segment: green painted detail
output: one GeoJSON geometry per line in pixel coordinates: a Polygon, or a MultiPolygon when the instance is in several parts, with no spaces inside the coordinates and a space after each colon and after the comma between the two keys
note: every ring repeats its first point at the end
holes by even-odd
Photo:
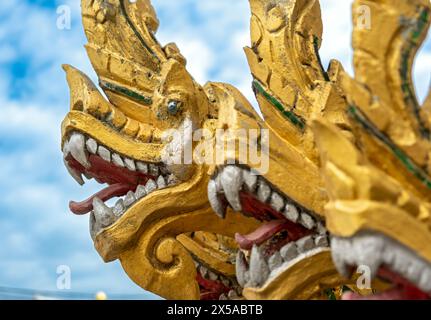
{"type": "Polygon", "coordinates": [[[119,86],[115,84],[104,81],[100,81],[100,84],[102,88],[106,89],[127,97],[139,103],[149,106],[152,104],[152,99],[148,97],[146,97],[136,92],[124,87],[119,86]]]}
{"type": "Polygon", "coordinates": [[[306,125],[305,121],[298,116],[294,112],[285,110],[284,106],[283,105],[278,99],[274,97],[266,91],[261,83],[255,79],[253,82],[253,88],[255,92],[261,95],[270,103],[275,107],[293,124],[301,130],[305,129],[306,125]]]}
{"type": "Polygon", "coordinates": [[[410,63],[412,56],[416,51],[416,49],[419,45],[418,41],[427,30],[427,25],[428,27],[430,13],[427,8],[423,8],[420,13],[416,24],[412,28],[409,39],[401,54],[400,77],[401,75],[402,83],[401,88],[404,95],[404,101],[412,110],[418,123],[423,138],[430,139],[431,135],[430,131],[423,122],[420,115],[420,111],[421,107],[417,101],[413,87],[411,83],[410,68],[410,63]]]}
{"type": "Polygon", "coordinates": [[[417,40],[421,37],[429,22],[429,17],[430,13],[429,13],[428,9],[424,9],[421,13],[419,17],[418,22],[416,28],[413,32],[412,37],[413,40],[417,40]]]}
{"type": "Polygon", "coordinates": [[[357,107],[350,105],[348,111],[349,115],[356,121],[368,132],[388,147],[391,151],[401,162],[409,172],[410,172],[417,178],[427,187],[431,190],[431,177],[422,169],[403,151],[392,142],[391,139],[375,127],[357,107]]]}

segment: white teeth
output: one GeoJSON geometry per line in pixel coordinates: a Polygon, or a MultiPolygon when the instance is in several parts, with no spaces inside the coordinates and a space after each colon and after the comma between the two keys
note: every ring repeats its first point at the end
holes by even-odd
{"type": "Polygon", "coordinates": [[[243,182],[242,177],[242,173],[240,168],[233,166],[229,166],[223,169],[221,176],[221,183],[223,187],[225,196],[228,201],[232,207],[236,211],[242,211],[242,207],[239,193],[242,187],[243,182]]]}
{"type": "MultiPolygon", "coordinates": [[[[382,263],[382,258],[385,247],[385,243],[383,238],[376,238],[372,237],[360,236],[360,237],[353,239],[353,250],[356,254],[357,265],[366,265],[370,268],[372,279],[376,276],[379,269],[382,263]]],[[[406,266],[404,258],[400,260],[402,267],[406,266]]]]}
{"type": "Polygon", "coordinates": [[[281,212],[285,205],[284,200],[278,193],[274,192],[273,192],[271,196],[271,198],[270,203],[273,209],[279,212],[281,212]]]}
{"type": "Polygon", "coordinates": [[[166,188],[166,183],[164,178],[162,177],[164,176],[159,176],[157,180],[157,183],[158,189],[162,189],[166,188]]]}
{"type": "Polygon", "coordinates": [[[318,233],[322,235],[326,235],[327,234],[327,230],[324,225],[320,220],[317,224],[317,225],[316,229],[318,233]]]}
{"type": "Polygon", "coordinates": [[[159,169],[157,165],[151,164],[149,166],[149,174],[154,177],[157,177],[159,174],[159,169]]]}
{"type": "Polygon", "coordinates": [[[121,217],[124,212],[124,208],[125,210],[123,199],[119,199],[116,203],[113,209],[113,212],[116,217],[121,217]]]}
{"type": "Polygon", "coordinates": [[[219,300],[222,301],[228,300],[228,296],[227,298],[226,293],[225,295],[224,293],[220,295],[219,300]]]}
{"type": "MultiPolygon", "coordinates": [[[[334,237],[331,242],[331,250],[334,263],[340,273],[347,278],[351,276],[352,267],[355,267],[364,265],[370,268],[373,277],[375,276],[382,262],[382,258],[386,256],[384,255],[385,245],[384,238],[372,236],[365,234],[352,238],[342,238],[334,237]]],[[[390,260],[394,261],[395,254],[390,260]]]]}
{"type": "Polygon", "coordinates": [[[99,198],[95,197],[93,200],[93,208],[95,219],[102,227],[107,227],[111,225],[115,220],[115,218],[112,209],[108,208],[99,198]]]}
{"type": "Polygon", "coordinates": [[[313,249],[315,246],[314,240],[312,236],[307,236],[297,241],[296,243],[298,250],[300,253],[304,253],[313,249]]]}
{"type": "Polygon", "coordinates": [[[134,161],[128,158],[125,158],[124,162],[127,169],[134,172],[135,170],[136,172],[136,166],[134,161]]]}
{"type": "Polygon", "coordinates": [[[129,191],[126,196],[124,200],[124,204],[126,207],[130,207],[131,206],[136,202],[136,198],[134,193],[131,191],[129,191]]]}
{"type": "Polygon", "coordinates": [[[350,278],[350,266],[353,266],[355,258],[351,255],[353,254],[352,245],[349,239],[345,239],[334,237],[331,242],[331,247],[332,259],[339,273],[346,278],[350,278]]]}
{"type": "Polygon", "coordinates": [[[254,246],[251,252],[250,265],[250,282],[247,286],[255,287],[259,287],[264,284],[270,274],[270,270],[264,258],[264,256],[260,248],[256,246],[254,246]]]}
{"type": "Polygon", "coordinates": [[[83,174],[85,178],[87,178],[89,180],[93,179],[93,176],[92,178],[91,174],[84,172],[83,174]]]}
{"type": "Polygon", "coordinates": [[[268,262],[268,265],[271,271],[273,271],[280,267],[283,263],[283,259],[280,253],[278,252],[277,252],[271,256],[268,262]]]}
{"type": "Polygon", "coordinates": [[[296,223],[297,221],[298,223],[299,216],[299,212],[297,208],[293,205],[289,204],[287,204],[284,212],[284,216],[289,220],[296,223]]]}
{"type": "Polygon", "coordinates": [[[218,280],[218,276],[213,272],[209,270],[208,273],[208,278],[213,281],[217,281],[218,280]]]}
{"type": "Polygon", "coordinates": [[[168,186],[173,186],[177,184],[178,184],[178,180],[174,174],[170,174],[167,179],[167,182],[168,186]]]}
{"type": "Polygon", "coordinates": [[[103,160],[107,162],[111,162],[111,152],[106,148],[102,146],[101,145],[98,149],[98,154],[103,160]]]}
{"type": "Polygon", "coordinates": [[[300,219],[300,223],[306,228],[310,230],[311,230],[315,227],[316,223],[312,217],[309,214],[305,213],[301,213],[300,219]]]}
{"type": "Polygon", "coordinates": [[[298,250],[295,243],[289,243],[280,250],[280,253],[284,261],[286,262],[290,261],[294,259],[299,255],[298,250]]]}
{"type": "Polygon", "coordinates": [[[243,177],[245,186],[247,191],[254,193],[256,190],[258,179],[257,175],[253,175],[250,171],[246,170],[243,170],[243,177]]]}
{"type": "Polygon", "coordinates": [[[423,272],[421,276],[419,281],[419,285],[425,292],[430,293],[431,293],[431,271],[429,268],[423,272]]]}
{"type": "Polygon", "coordinates": [[[263,179],[259,179],[259,184],[258,191],[257,195],[260,202],[265,203],[267,202],[271,194],[271,189],[268,185],[263,179]]]}
{"type": "Polygon", "coordinates": [[[203,278],[207,278],[208,273],[208,269],[204,266],[200,266],[199,271],[203,278]]]}
{"type": "Polygon", "coordinates": [[[224,278],[220,281],[222,282],[224,286],[229,287],[231,286],[230,281],[227,279],[224,278]]]}
{"type": "MultiPolygon", "coordinates": [[[[412,261],[408,268],[406,272],[407,274],[407,278],[409,279],[413,279],[412,281],[417,283],[418,281],[420,284],[420,281],[422,274],[427,273],[428,273],[428,271],[424,265],[418,264],[417,264],[412,261]]],[[[431,282],[431,278],[427,280],[431,282]]]]}
{"type": "Polygon", "coordinates": [[[226,207],[222,202],[219,197],[218,192],[217,184],[214,180],[210,180],[208,184],[208,198],[211,206],[214,211],[220,218],[224,219],[226,215],[226,207]]]}
{"type": "Polygon", "coordinates": [[[145,187],[147,194],[149,194],[156,190],[157,190],[157,186],[154,180],[150,179],[147,183],[145,187]]]}
{"type": "Polygon", "coordinates": [[[234,300],[239,298],[238,294],[233,290],[230,290],[228,294],[229,301],[230,300],[234,300]]]}
{"type": "Polygon", "coordinates": [[[71,137],[69,141],[68,147],[69,151],[74,158],[76,160],[82,165],[86,168],[90,168],[90,163],[88,162],[87,155],[85,149],[85,139],[84,135],[78,133],[74,133],[71,137]]]}
{"type": "Polygon", "coordinates": [[[145,186],[139,185],[136,190],[135,195],[135,196],[138,200],[144,198],[147,194],[145,186]]]}
{"type": "Polygon", "coordinates": [[[112,160],[115,165],[119,167],[124,168],[125,166],[124,162],[121,156],[117,154],[114,153],[112,156],[112,160]]]}
{"type": "Polygon", "coordinates": [[[198,262],[195,260],[193,260],[193,262],[196,268],[200,267],[199,266],[199,262],[198,262]]]}
{"type": "Polygon", "coordinates": [[[82,175],[69,166],[68,162],[64,159],[64,164],[69,173],[74,179],[77,183],[81,185],[81,186],[85,184],[84,179],[83,181],[82,175]]]}
{"type": "Polygon", "coordinates": [[[246,272],[248,272],[248,270],[244,254],[241,250],[239,250],[236,257],[236,265],[235,263],[236,270],[237,280],[241,287],[245,287],[249,279],[246,278],[246,272]]]}
{"type": "Polygon", "coordinates": [[[90,234],[93,241],[95,241],[97,234],[97,233],[101,228],[100,224],[96,221],[94,214],[94,212],[91,212],[89,216],[89,224],[90,234]]]}
{"type": "Polygon", "coordinates": [[[165,176],[168,175],[169,175],[170,172],[169,171],[166,167],[159,167],[160,173],[165,176]]]}
{"type": "Polygon", "coordinates": [[[137,168],[141,173],[148,174],[148,165],[144,163],[140,162],[136,162],[136,166],[137,168]]]}
{"type": "Polygon", "coordinates": [[[320,235],[315,237],[315,243],[316,247],[327,247],[329,246],[329,242],[327,236],[325,235],[320,235]]]}
{"type": "Polygon", "coordinates": [[[93,139],[92,138],[88,139],[86,143],[87,149],[91,154],[95,155],[97,154],[98,146],[97,142],[93,139]]]}
{"type": "Polygon", "coordinates": [[[63,153],[64,159],[66,159],[70,152],[69,144],[69,140],[67,140],[64,142],[63,149],[63,153]]]}

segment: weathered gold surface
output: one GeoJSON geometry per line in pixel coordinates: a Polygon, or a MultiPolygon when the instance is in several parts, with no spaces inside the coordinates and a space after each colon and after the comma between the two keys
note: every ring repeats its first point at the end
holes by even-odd
{"type": "MultiPolygon", "coordinates": [[[[176,235],[196,230],[208,230],[220,234],[231,236],[227,231],[240,226],[241,232],[249,232],[257,227],[252,219],[248,225],[244,224],[243,218],[235,213],[228,214],[226,222],[221,220],[209,209],[196,212],[173,216],[147,226],[137,242],[131,249],[123,251],[119,256],[123,267],[131,279],[141,286],[168,299],[199,299],[199,289],[196,282],[196,270],[190,254],[181,243],[174,238],[176,235]]],[[[212,259],[207,259],[206,263],[211,263],[212,259]]],[[[217,271],[217,264],[212,265],[217,271]]]]}
{"type": "Polygon", "coordinates": [[[355,54],[355,78],[351,78],[345,73],[342,77],[342,86],[349,104],[349,113],[354,130],[354,139],[346,139],[338,128],[322,119],[317,119],[313,126],[321,159],[325,182],[330,200],[326,208],[327,223],[331,233],[340,237],[352,237],[363,231],[377,231],[401,243],[427,261],[431,263],[431,224],[430,131],[430,95],[422,107],[417,100],[412,79],[412,67],[415,56],[427,33],[431,22],[431,4],[428,0],[400,1],[368,1],[356,0],[353,8],[363,5],[370,5],[372,13],[372,29],[354,28],[353,39],[355,54]]]}

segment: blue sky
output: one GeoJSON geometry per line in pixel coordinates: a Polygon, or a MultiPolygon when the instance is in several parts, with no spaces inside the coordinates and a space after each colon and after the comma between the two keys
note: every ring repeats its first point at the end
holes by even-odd
{"type": "MultiPolygon", "coordinates": [[[[83,199],[97,188],[91,184],[81,188],[70,178],[63,167],[60,149],[60,124],[68,109],[69,94],[61,64],[66,63],[74,65],[95,78],[83,47],[85,40],[81,26],[79,0],[2,0],[0,11],[0,239],[0,286],[56,290],[57,265],[69,265],[72,272],[72,291],[92,293],[101,290],[114,294],[143,294],[142,290],[132,283],[124,273],[118,263],[104,264],[93,248],[88,229],[87,217],[76,217],[69,213],[67,206],[69,199],[83,199]],[[58,30],[56,25],[58,5],[70,5],[72,16],[72,26],[70,30],[58,30]]],[[[201,84],[208,80],[228,82],[238,87],[252,100],[250,75],[242,48],[249,43],[248,27],[249,17],[249,8],[246,0],[153,0],[161,22],[158,37],[162,43],[175,41],[188,59],[190,71],[201,84]]],[[[331,57],[341,61],[351,73],[350,27],[350,0],[322,0],[325,28],[324,43],[321,51],[325,66],[331,57]]],[[[431,42],[429,38],[418,59],[415,76],[419,94],[422,100],[430,85],[431,42]]],[[[143,298],[152,296],[145,294],[143,298]]]]}

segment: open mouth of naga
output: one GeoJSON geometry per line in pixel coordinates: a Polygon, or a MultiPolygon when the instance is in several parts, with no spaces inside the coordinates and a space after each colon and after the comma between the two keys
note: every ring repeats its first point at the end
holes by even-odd
{"type": "Polygon", "coordinates": [[[93,240],[99,231],[112,225],[119,219],[137,202],[153,192],[179,184],[175,175],[171,174],[163,164],[151,163],[146,163],[125,157],[102,145],[94,139],[78,132],[73,132],[69,136],[63,147],[64,161],[67,168],[72,177],[81,185],[85,184],[83,176],[90,180],[95,179],[98,183],[107,185],[104,189],[81,202],[70,201],[70,209],[74,214],[81,215],[90,214],[90,229],[93,240]],[[118,199],[113,207],[108,207],[107,202],[114,198],[118,199]]]}
{"type": "Polygon", "coordinates": [[[313,213],[302,207],[280,192],[261,176],[254,175],[249,168],[236,166],[225,166],[210,183],[208,189],[209,200],[213,208],[221,218],[225,218],[226,210],[229,205],[236,211],[248,217],[252,217],[262,222],[261,226],[249,235],[236,234],[236,240],[240,248],[236,260],[236,267],[237,279],[240,285],[245,288],[258,288],[263,287],[280,274],[287,270],[295,263],[329,248],[329,241],[328,234],[323,222],[313,213]]]}
{"type": "Polygon", "coordinates": [[[364,297],[352,292],[346,293],[342,299],[349,300],[431,300],[431,264],[418,256],[412,251],[398,242],[388,237],[381,234],[368,232],[364,232],[359,235],[351,238],[340,238],[334,237],[332,243],[332,252],[334,260],[338,269],[344,276],[351,276],[358,266],[365,266],[370,268],[372,280],[377,278],[389,284],[389,288],[381,292],[377,292],[370,296],[364,297]]]}

